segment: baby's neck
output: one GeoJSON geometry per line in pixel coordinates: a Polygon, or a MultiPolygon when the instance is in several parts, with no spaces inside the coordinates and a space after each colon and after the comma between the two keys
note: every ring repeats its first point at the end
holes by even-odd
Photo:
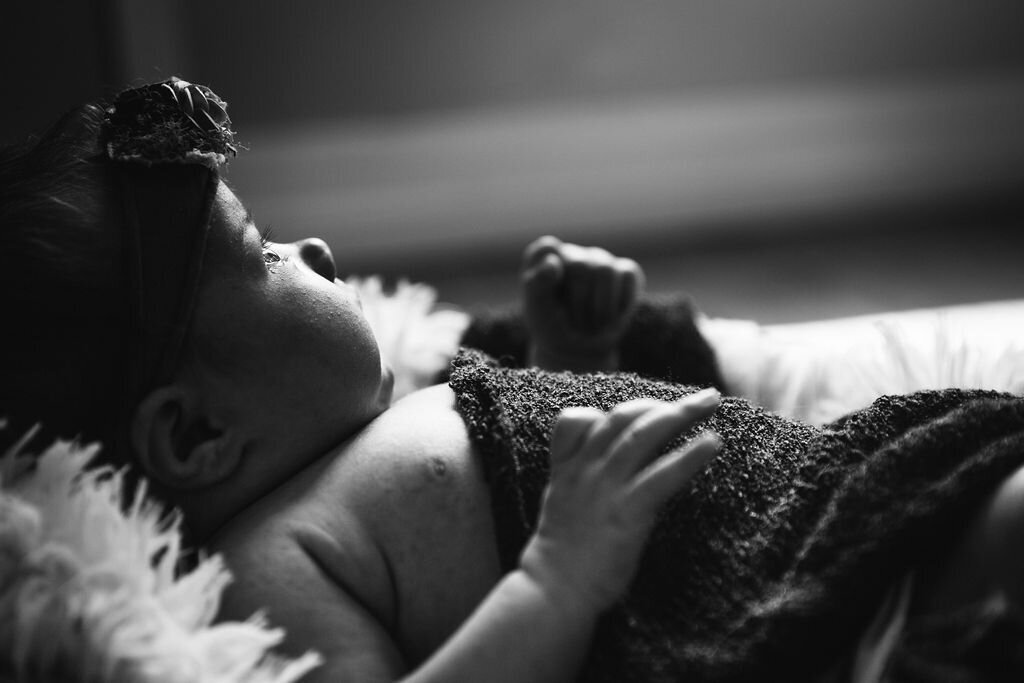
{"type": "Polygon", "coordinates": [[[178,496],[175,505],[183,514],[187,540],[190,546],[195,548],[204,546],[215,533],[257,499],[237,495],[235,491],[221,490],[227,487],[218,486],[178,496]]]}
{"type": "MultiPolygon", "coordinates": [[[[180,492],[171,502],[183,512],[192,543],[205,545],[224,527],[257,503],[295,479],[302,473],[307,474],[345,450],[385,416],[395,416],[398,405],[406,406],[397,413],[403,415],[415,415],[426,408],[435,409],[441,407],[450,412],[454,410],[454,398],[448,385],[436,385],[407,394],[380,412],[338,442],[305,455],[288,451],[289,440],[286,433],[276,445],[264,443],[261,452],[246,452],[245,460],[257,463],[262,462],[293,463],[279,468],[277,474],[268,479],[266,474],[259,473],[263,468],[257,466],[246,468],[244,462],[239,471],[219,483],[201,490],[180,492]]],[[[393,426],[394,418],[383,422],[393,426]]],[[[465,428],[458,419],[460,433],[465,428]]]]}
{"type": "Polygon", "coordinates": [[[273,470],[274,474],[268,478],[267,470],[257,467],[247,468],[244,463],[239,469],[220,482],[212,486],[194,491],[180,492],[172,503],[182,511],[192,544],[205,545],[220,530],[251,507],[288,483],[300,474],[308,471],[350,442],[366,429],[366,424],[339,443],[325,449],[304,455],[288,451],[282,446],[266,445],[260,453],[254,450],[246,454],[246,458],[254,462],[268,462],[291,463],[291,465],[273,470]]]}

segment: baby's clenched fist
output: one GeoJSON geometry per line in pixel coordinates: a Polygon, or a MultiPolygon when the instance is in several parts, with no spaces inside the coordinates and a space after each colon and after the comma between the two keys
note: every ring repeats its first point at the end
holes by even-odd
{"type": "Polygon", "coordinates": [[[531,243],[524,251],[521,273],[526,323],[531,337],[530,362],[545,369],[582,371],[615,370],[618,364],[618,345],[626,330],[644,284],[644,275],[639,265],[631,259],[617,257],[603,249],[566,243],[547,235],[531,243]]]}

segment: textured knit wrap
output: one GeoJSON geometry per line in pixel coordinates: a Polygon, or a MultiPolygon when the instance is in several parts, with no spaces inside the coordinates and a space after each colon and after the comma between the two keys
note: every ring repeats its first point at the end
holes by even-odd
{"type": "MultiPolygon", "coordinates": [[[[987,495],[1024,461],[1024,399],[988,392],[948,390],[881,399],[837,424],[817,428],[768,413],[740,399],[728,398],[708,422],[671,444],[671,448],[705,428],[715,429],[725,441],[721,454],[664,508],[628,594],[601,618],[581,681],[814,681],[850,651],[889,588],[910,568],[946,548],[987,495]]],[[[631,373],[583,375],[504,367],[480,351],[464,350],[453,360],[450,383],[488,477],[503,568],[512,569],[535,525],[549,470],[549,442],[557,416],[565,407],[585,405],[607,410],[626,400],[643,397],[673,400],[695,390],[692,386],[650,380],[631,373]]],[[[1014,644],[993,667],[1018,666],[1011,676],[1021,676],[1023,641],[1018,623],[1014,644]]],[[[932,665],[942,652],[925,656],[918,669],[932,665]]],[[[945,670],[965,665],[963,651],[945,670]]],[[[993,622],[1005,627],[1008,617],[993,622]]]]}

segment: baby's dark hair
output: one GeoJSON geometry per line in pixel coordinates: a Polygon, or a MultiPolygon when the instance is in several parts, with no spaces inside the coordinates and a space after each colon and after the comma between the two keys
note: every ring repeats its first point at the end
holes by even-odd
{"type": "Polygon", "coordinates": [[[3,345],[6,370],[0,384],[0,416],[9,420],[1,440],[9,443],[34,424],[41,424],[40,443],[57,437],[104,441],[108,458],[116,461],[123,422],[126,292],[127,282],[122,254],[121,222],[115,197],[116,181],[108,164],[98,162],[103,153],[100,133],[105,111],[98,105],[87,105],[67,113],[40,138],[0,151],[0,252],[8,259],[0,272],[0,306],[4,319],[3,345]]]}

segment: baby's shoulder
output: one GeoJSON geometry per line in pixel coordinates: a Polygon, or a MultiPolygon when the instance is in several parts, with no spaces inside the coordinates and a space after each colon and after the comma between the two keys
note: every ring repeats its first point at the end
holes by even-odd
{"type": "Polygon", "coordinates": [[[343,607],[322,596],[312,604],[304,586],[320,581],[349,597],[413,652],[428,651],[438,633],[446,633],[462,620],[499,575],[490,516],[490,499],[481,468],[449,387],[426,388],[401,400],[358,433],[263,500],[214,539],[211,549],[224,555],[237,578],[225,604],[243,619],[273,595],[275,604],[304,605],[309,610],[343,607]]]}
{"type": "Polygon", "coordinates": [[[453,392],[445,385],[438,385],[406,396],[351,437],[318,459],[246,510],[227,525],[212,540],[212,546],[237,553],[249,546],[264,547],[268,539],[289,539],[293,542],[307,543],[309,536],[321,535],[344,540],[347,548],[360,547],[359,539],[371,543],[382,520],[392,519],[395,505],[408,506],[410,501],[394,494],[427,479],[434,480],[440,472],[465,467],[471,459],[471,447],[463,422],[455,410],[453,392]]]}
{"type": "Polygon", "coordinates": [[[312,463],[231,522],[215,540],[215,544],[237,548],[251,544],[262,546],[267,538],[295,538],[313,528],[322,530],[327,537],[345,540],[348,548],[361,545],[356,542],[380,536],[394,520],[416,513],[415,508],[430,503],[432,496],[424,495],[423,487],[429,483],[431,490],[457,484],[475,468],[472,446],[463,421],[456,410],[454,394],[447,385],[438,385],[414,393],[397,402],[351,437],[312,463]]]}
{"type": "Polygon", "coordinates": [[[319,573],[328,583],[341,587],[358,599],[369,602],[368,596],[376,595],[375,603],[387,604],[387,597],[373,577],[385,565],[370,531],[361,520],[349,497],[340,491],[332,503],[327,502],[324,488],[314,475],[317,470],[324,470],[326,462],[318,462],[250,507],[226,525],[210,540],[207,549],[222,556],[233,576],[232,584],[225,596],[225,610],[228,616],[245,619],[255,606],[266,607],[265,596],[288,595],[292,583],[310,573],[319,573]]]}
{"type": "Polygon", "coordinates": [[[296,654],[312,649],[324,656],[333,668],[351,660],[382,669],[371,677],[363,668],[351,678],[394,679],[401,670],[401,658],[393,643],[397,596],[389,581],[387,560],[369,528],[361,520],[342,495],[332,507],[316,496],[316,487],[299,477],[269,496],[229,524],[209,542],[208,549],[222,557],[233,579],[221,597],[218,619],[243,621],[260,612],[269,615],[275,627],[283,627],[286,637],[282,651],[296,654]]]}

